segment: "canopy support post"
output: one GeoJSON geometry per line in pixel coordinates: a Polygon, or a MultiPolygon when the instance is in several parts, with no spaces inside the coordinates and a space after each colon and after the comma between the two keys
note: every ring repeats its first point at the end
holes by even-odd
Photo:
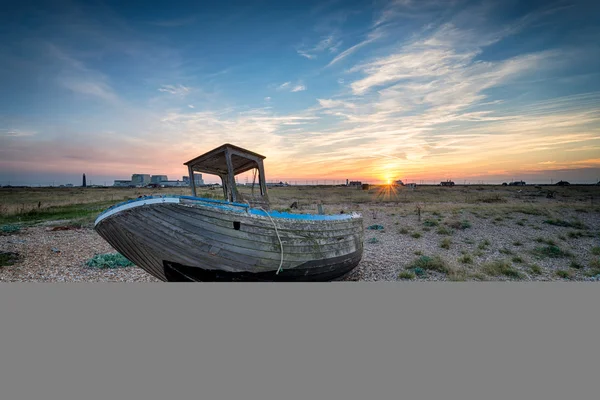
{"type": "Polygon", "coordinates": [[[194,172],[191,166],[188,166],[190,182],[192,190],[192,193],[193,197],[197,197],[196,193],[196,189],[195,182],[194,172]]]}

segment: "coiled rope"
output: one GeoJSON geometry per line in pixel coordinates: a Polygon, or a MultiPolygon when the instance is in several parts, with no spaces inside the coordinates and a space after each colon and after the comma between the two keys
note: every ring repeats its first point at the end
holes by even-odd
{"type": "MultiPolygon", "coordinates": [[[[280,244],[281,254],[280,264],[276,272],[276,275],[278,275],[282,268],[283,262],[284,257],[283,244],[277,229],[275,222],[268,212],[263,208],[261,207],[256,207],[256,208],[261,210],[266,213],[269,218],[273,224],[278,239],[280,244]]],[[[244,199],[244,201],[251,209],[251,206],[247,199],[244,199]]]]}
{"type": "Polygon", "coordinates": [[[281,254],[281,258],[279,267],[277,270],[276,275],[278,275],[281,270],[283,262],[284,253],[283,252],[283,245],[274,220],[273,219],[267,211],[261,207],[257,208],[261,210],[267,214],[274,226],[276,234],[278,238],[280,244],[281,254]]]}

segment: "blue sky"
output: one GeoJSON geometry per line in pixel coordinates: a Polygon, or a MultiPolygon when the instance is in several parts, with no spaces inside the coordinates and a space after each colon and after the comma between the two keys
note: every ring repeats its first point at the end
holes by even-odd
{"type": "Polygon", "coordinates": [[[598,2],[570,1],[377,1],[127,2],[21,2],[3,10],[0,28],[0,183],[78,183],[84,171],[94,184],[129,178],[132,173],[166,174],[176,179],[187,173],[182,163],[227,141],[266,155],[267,178],[280,180],[349,179],[380,181],[388,179],[494,181],[520,179],[543,182],[553,178],[595,183],[600,177],[600,31],[598,2]]]}

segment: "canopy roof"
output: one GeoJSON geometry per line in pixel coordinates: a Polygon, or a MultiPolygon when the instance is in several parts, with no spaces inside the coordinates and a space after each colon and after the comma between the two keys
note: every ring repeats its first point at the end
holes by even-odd
{"type": "Polygon", "coordinates": [[[234,145],[226,143],[183,164],[190,167],[195,171],[211,174],[220,175],[225,175],[229,174],[226,155],[230,153],[232,167],[234,176],[254,168],[260,168],[262,164],[261,162],[266,157],[234,145]]]}

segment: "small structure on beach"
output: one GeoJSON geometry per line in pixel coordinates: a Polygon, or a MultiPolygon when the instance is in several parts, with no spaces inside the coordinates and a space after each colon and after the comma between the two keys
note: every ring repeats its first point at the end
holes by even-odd
{"type": "Polygon", "coordinates": [[[453,181],[449,180],[443,182],[441,182],[440,185],[443,186],[453,186],[456,184],[453,181]]]}

